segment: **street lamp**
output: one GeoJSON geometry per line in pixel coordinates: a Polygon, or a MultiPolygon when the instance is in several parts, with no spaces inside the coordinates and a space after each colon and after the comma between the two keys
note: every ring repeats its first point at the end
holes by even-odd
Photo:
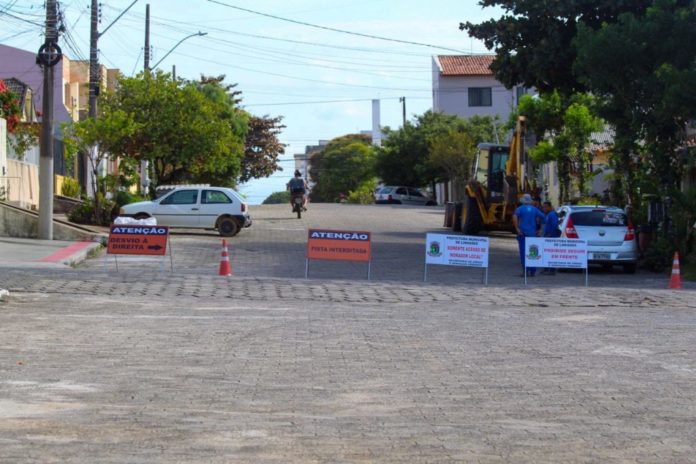
{"type": "Polygon", "coordinates": [[[182,43],[186,40],[192,37],[199,36],[204,36],[208,34],[200,31],[198,32],[190,35],[183,38],[170,49],[157,63],[153,65],[150,69],[154,69],[155,68],[165,59],[182,43]]]}

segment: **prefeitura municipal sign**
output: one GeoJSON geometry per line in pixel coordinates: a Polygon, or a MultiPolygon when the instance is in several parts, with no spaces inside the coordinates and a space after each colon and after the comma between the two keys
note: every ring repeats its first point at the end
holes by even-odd
{"type": "Polygon", "coordinates": [[[168,242],[169,227],[165,226],[112,225],[110,231],[107,249],[107,254],[146,255],[152,255],[165,256],[168,242]]]}
{"type": "Polygon", "coordinates": [[[484,237],[438,234],[428,233],[426,237],[425,258],[424,281],[427,281],[427,265],[441,265],[484,268],[486,269],[484,280],[487,284],[487,273],[490,245],[489,238],[484,237]]]}
{"type": "MultiPolygon", "coordinates": [[[[526,237],[525,242],[525,269],[538,267],[545,268],[572,269],[585,269],[585,285],[588,286],[588,262],[587,241],[575,239],[526,237]]],[[[527,280],[527,274],[525,271],[525,285],[527,280]]]]}

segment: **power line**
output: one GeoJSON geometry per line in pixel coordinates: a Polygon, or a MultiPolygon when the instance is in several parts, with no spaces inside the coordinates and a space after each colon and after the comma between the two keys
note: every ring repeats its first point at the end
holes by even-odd
{"type": "Polygon", "coordinates": [[[290,19],[237,6],[229,4],[216,0],[207,0],[209,2],[237,10],[242,11],[261,16],[304,26],[335,32],[341,33],[373,39],[403,44],[420,46],[443,50],[452,51],[459,53],[464,53],[464,51],[430,44],[391,38],[362,33],[318,25],[302,21],[290,19]]]}

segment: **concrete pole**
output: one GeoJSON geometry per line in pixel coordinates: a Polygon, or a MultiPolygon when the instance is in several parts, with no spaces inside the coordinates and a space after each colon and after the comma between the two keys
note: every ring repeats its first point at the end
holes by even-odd
{"type": "MultiPolygon", "coordinates": [[[[98,27],[99,9],[98,0],[91,0],[90,42],[89,92],[89,117],[93,119],[97,119],[97,100],[100,90],[100,67],[98,59],[98,42],[99,36],[98,27]]],[[[85,175],[85,191],[89,197],[94,197],[96,194],[94,187],[96,184],[92,167],[92,160],[97,159],[97,146],[92,146],[89,153],[85,158],[83,163],[85,175]]]]}
{"type": "Polygon", "coordinates": [[[379,99],[372,99],[372,143],[377,146],[381,146],[382,137],[381,128],[380,102],[379,99]]]}
{"type": "MultiPolygon", "coordinates": [[[[54,67],[50,64],[44,64],[43,73],[42,127],[41,134],[39,172],[39,182],[40,186],[39,203],[38,238],[44,240],[53,240],[53,234],[54,160],[53,114],[54,83],[54,67]]],[[[46,0],[46,25],[45,42],[48,46],[46,51],[48,52],[52,49],[51,45],[57,43],[57,13],[56,0],[46,0]]]]}
{"type": "MultiPolygon", "coordinates": [[[[149,79],[150,69],[150,4],[146,4],[145,33],[144,60],[144,73],[145,79],[149,79]]],[[[150,182],[149,177],[149,163],[143,159],[140,164],[140,190],[141,194],[147,194],[150,182]]]]}

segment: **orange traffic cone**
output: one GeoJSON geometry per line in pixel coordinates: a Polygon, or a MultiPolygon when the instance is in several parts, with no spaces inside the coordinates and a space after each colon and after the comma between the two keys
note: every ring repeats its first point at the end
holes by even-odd
{"type": "Polygon", "coordinates": [[[223,238],[222,243],[222,248],[221,259],[219,269],[219,276],[231,276],[233,275],[229,258],[227,243],[223,238]]]}
{"type": "Polygon", "coordinates": [[[675,252],[674,256],[671,276],[668,287],[670,289],[682,289],[681,282],[679,256],[678,252],[675,252]]]}

